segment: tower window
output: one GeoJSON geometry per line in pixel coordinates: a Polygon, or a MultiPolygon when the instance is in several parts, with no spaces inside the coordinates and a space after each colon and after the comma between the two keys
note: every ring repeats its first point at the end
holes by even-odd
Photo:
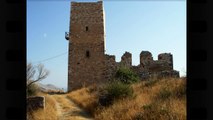
{"type": "Polygon", "coordinates": [[[86,53],[86,57],[89,58],[90,57],[90,53],[87,49],[86,53]]]}
{"type": "Polygon", "coordinates": [[[86,31],[88,31],[88,26],[86,26],[86,31]]]}

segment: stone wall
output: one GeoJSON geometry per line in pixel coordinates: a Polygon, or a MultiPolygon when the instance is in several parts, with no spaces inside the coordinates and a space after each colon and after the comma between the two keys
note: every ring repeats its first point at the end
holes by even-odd
{"type": "Polygon", "coordinates": [[[104,76],[105,74],[105,79],[108,80],[109,80],[115,75],[117,67],[118,67],[118,63],[116,63],[115,58],[115,56],[113,55],[107,55],[106,53],[105,58],[105,63],[106,67],[104,73],[105,73],[104,76]]]}
{"type": "Polygon", "coordinates": [[[153,75],[164,76],[179,76],[179,72],[173,70],[173,61],[172,54],[168,53],[163,53],[158,55],[158,60],[153,60],[151,52],[147,51],[142,51],[140,54],[140,64],[136,66],[132,66],[132,54],[126,51],[121,58],[121,62],[115,62],[115,55],[105,55],[105,25],[103,5],[102,1],[97,2],[71,2],[71,7],[70,28],[68,37],[69,42],[68,73],[68,92],[82,87],[83,86],[87,86],[93,84],[99,84],[111,79],[114,76],[116,71],[120,66],[124,66],[129,68],[136,72],[140,77],[142,79],[146,79],[153,75]]]}
{"type": "Polygon", "coordinates": [[[179,77],[179,72],[173,70],[173,57],[171,53],[162,53],[158,55],[158,60],[153,60],[153,58],[151,52],[147,51],[142,51],[140,54],[140,63],[137,68],[138,69],[134,69],[139,75],[142,78],[146,78],[154,75],[154,74],[158,76],[164,76],[162,77],[170,76],[170,77],[174,76],[175,77],[179,77]]]}
{"type": "Polygon", "coordinates": [[[148,69],[147,67],[153,62],[153,58],[151,52],[147,51],[142,51],[140,54],[140,65],[141,69],[145,70],[149,70],[148,69]]]}
{"type": "Polygon", "coordinates": [[[114,76],[117,69],[122,66],[127,67],[131,69],[137,74],[138,74],[141,80],[145,80],[146,79],[154,76],[159,77],[179,77],[179,72],[174,70],[173,69],[172,53],[162,53],[158,55],[158,60],[153,60],[153,58],[151,52],[147,51],[142,51],[140,54],[140,64],[136,66],[132,66],[132,54],[128,52],[126,52],[122,55],[121,60],[120,62],[115,62],[115,56],[113,55],[105,55],[106,57],[106,61],[105,61],[107,68],[106,66],[105,75],[108,81],[110,79],[114,76]]]}
{"type": "Polygon", "coordinates": [[[164,61],[168,63],[171,71],[173,68],[173,57],[171,53],[162,53],[158,55],[158,61],[164,61]]]}
{"type": "Polygon", "coordinates": [[[123,66],[129,68],[132,66],[132,54],[128,52],[126,52],[122,55],[121,59],[120,66],[123,66]]]}
{"type": "Polygon", "coordinates": [[[105,51],[104,44],[105,44],[104,37],[105,37],[104,30],[104,26],[103,5],[101,1],[97,2],[71,2],[71,16],[70,21],[69,44],[69,53],[68,80],[68,91],[74,90],[80,88],[80,87],[98,83],[104,80],[105,61],[105,57],[104,52],[105,51]]]}

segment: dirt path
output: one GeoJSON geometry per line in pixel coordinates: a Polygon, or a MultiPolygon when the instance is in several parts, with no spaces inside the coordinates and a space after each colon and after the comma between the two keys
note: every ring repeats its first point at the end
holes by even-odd
{"type": "Polygon", "coordinates": [[[58,120],[94,120],[88,113],[79,107],[72,101],[65,96],[67,95],[52,95],[56,102],[56,104],[58,115],[58,120]]]}

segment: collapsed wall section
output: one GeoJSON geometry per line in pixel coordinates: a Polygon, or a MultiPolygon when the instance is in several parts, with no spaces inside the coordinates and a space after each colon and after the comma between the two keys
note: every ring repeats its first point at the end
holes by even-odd
{"type": "Polygon", "coordinates": [[[173,57],[171,53],[162,53],[158,55],[158,60],[153,60],[153,56],[152,56],[151,52],[147,51],[142,51],[140,54],[140,64],[136,66],[133,66],[132,63],[132,55],[130,52],[126,52],[122,55],[120,63],[115,61],[115,56],[113,55],[105,55],[105,65],[106,63],[105,77],[108,81],[109,80],[115,75],[116,71],[119,67],[126,67],[131,69],[139,76],[141,80],[147,79],[151,77],[159,77],[157,78],[164,77],[179,77],[179,72],[175,70],[173,70],[173,57]]]}

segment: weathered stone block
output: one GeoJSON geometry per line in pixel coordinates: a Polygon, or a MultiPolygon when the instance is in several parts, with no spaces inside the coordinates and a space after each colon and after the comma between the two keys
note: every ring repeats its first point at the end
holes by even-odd
{"type": "Polygon", "coordinates": [[[36,110],[40,108],[44,109],[45,107],[45,97],[43,96],[31,96],[33,97],[28,97],[27,100],[27,111],[34,110],[36,110]]]}

